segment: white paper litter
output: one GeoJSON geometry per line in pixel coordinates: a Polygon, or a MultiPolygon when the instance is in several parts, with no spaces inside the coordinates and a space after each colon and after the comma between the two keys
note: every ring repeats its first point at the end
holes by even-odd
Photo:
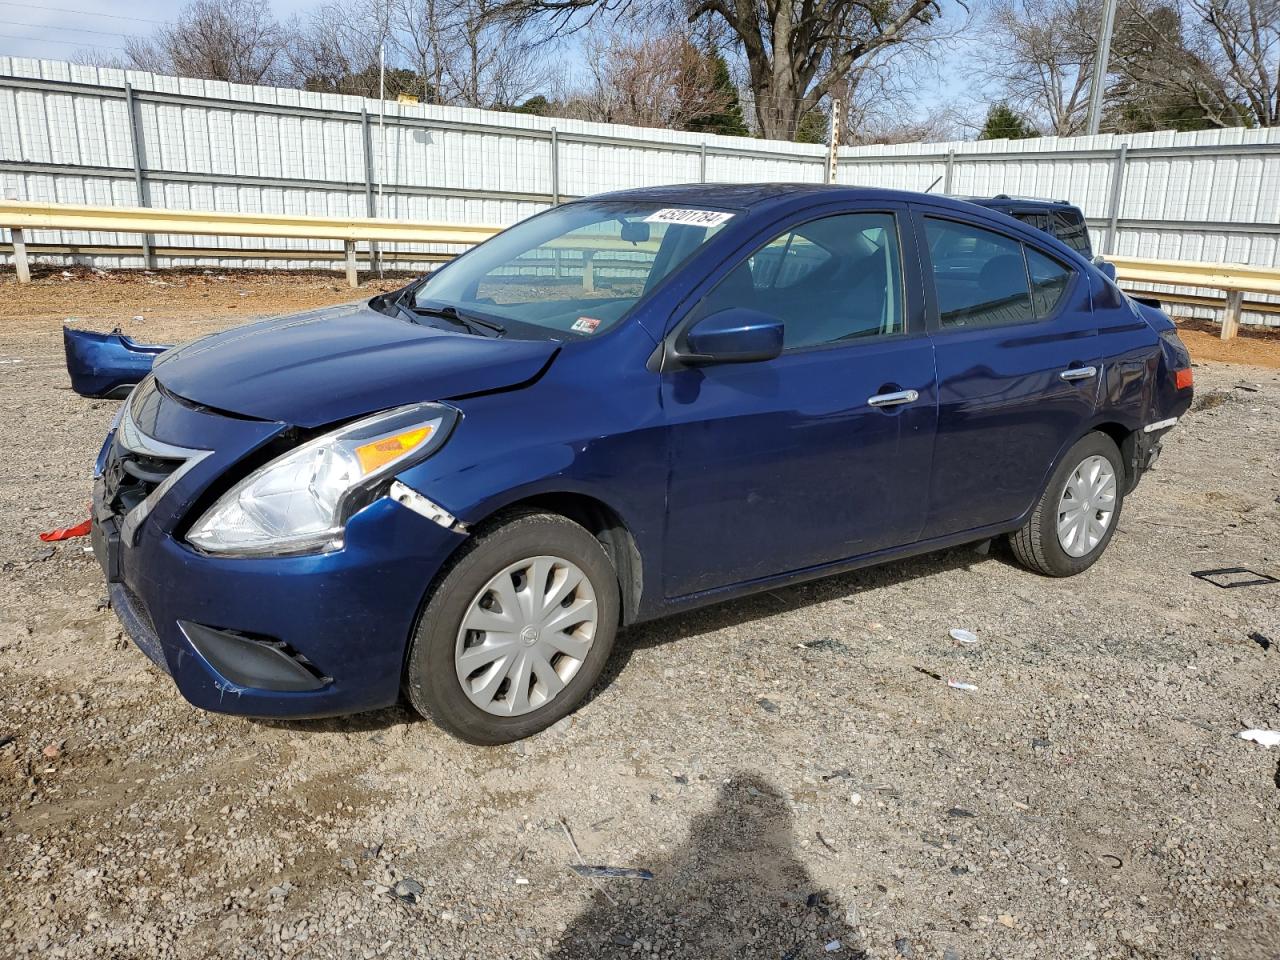
{"type": "Polygon", "coordinates": [[[842,948],[842,943],[838,940],[833,940],[826,943],[824,948],[825,952],[832,953],[839,952],[842,948]]]}
{"type": "Polygon", "coordinates": [[[950,637],[958,642],[965,644],[974,644],[978,642],[978,636],[971,631],[961,628],[952,628],[949,632],[950,637]]]}
{"type": "Polygon", "coordinates": [[[1265,730],[1257,729],[1251,729],[1241,732],[1237,736],[1241,739],[1258,743],[1264,747],[1269,748],[1273,746],[1280,746],[1280,731],[1265,730]]]}
{"type": "Polygon", "coordinates": [[[973,684],[952,679],[947,679],[947,686],[950,688],[963,691],[977,691],[978,687],[973,684]]]}

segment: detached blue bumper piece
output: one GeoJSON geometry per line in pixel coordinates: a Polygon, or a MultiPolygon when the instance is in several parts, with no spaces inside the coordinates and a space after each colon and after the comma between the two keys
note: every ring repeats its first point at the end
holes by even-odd
{"type": "Polygon", "coordinates": [[[64,345],[67,367],[73,389],[77,394],[89,398],[119,399],[124,397],[150,372],[156,357],[168,350],[167,346],[138,344],[118,330],[107,334],[64,327],[64,345]]]}

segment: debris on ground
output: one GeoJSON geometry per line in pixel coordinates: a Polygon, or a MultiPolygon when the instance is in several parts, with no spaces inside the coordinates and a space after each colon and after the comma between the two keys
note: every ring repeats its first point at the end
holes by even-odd
{"type": "Polygon", "coordinates": [[[580,864],[571,864],[569,868],[581,876],[591,878],[604,878],[635,879],[649,881],[654,879],[654,875],[647,869],[603,866],[580,864]]]}
{"type": "Polygon", "coordinates": [[[417,902],[419,896],[423,894],[425,887],[415,879],[407,877],[399,881],[392,890],[395,897],[412,904],[417,902]]]}
{"type": "Polygon", "coordinates": [[[950,637],[960,643],[965,644],[975,644],[979,641],[976,634],[968,630],[961,628],[952,628],[949,632],[950,637]]]}
{"type": "Polygon", "coordinates": [[[1274,746],[1280,746],[1280,731],[1267,730],[1261,729],[1249,729],[1237,734],[1238,738],[1257,743],[1266,748],[1274,746]]]}
{"type": "Polygon", "coordinates": [[[82,537],[90,534],[92,521],[88,519],[78,524],[67,527],[39,533],[38,538],[45,542],[53,542],[82,537]]]}
{"type": "Polygon", "coordinates": [[[953,679],[947,679],[947,685],[949,688],[961,691],[977,691],[978,687],[974,684],[953,679]]]}

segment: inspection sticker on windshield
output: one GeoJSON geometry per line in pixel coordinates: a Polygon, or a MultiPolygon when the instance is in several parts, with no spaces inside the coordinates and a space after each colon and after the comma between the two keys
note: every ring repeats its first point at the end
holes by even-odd
{"type": "Polygon", "coordinates": [[[720,211],[678,208],[663,208],[645,218],[645,222],[675,224],[708,227],[717,226],[732,218],[735,214],[720,211]]]}
{"type": "Polygon", "coordinates": [[[597,319],[583,316],[578,318],[571,326],[571,331],[583,333],[594,333],[601,321],[597,319]]]}

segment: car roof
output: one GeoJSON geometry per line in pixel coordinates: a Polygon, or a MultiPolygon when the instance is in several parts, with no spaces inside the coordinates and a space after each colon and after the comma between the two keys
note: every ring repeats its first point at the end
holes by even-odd
{"type": "Polygon", "coordinates": [[[595,195],[582,199],[613,201],[647,201],[694,207],[701,206],[743,209],[755,213],[774,207],[784,207],[804,200],[853,201],[868,200],[885,202],[892,201],[903,202],[927,200],[930,204],[962,211],[968,206],[965,199],[918,192],[858,186],[808,183],[752,183],[736,184],[698,183],[634,188],[595,195]]]}

